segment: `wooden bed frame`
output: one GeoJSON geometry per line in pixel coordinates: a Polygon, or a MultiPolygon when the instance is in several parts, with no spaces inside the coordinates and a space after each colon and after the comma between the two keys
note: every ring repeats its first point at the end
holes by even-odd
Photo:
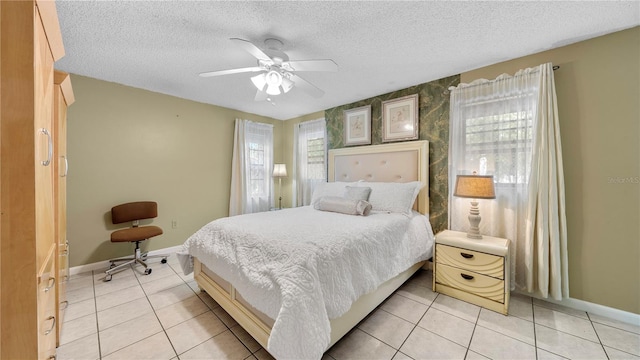
{"type": "MultiPolygon", "coordinates": [[[[428,141],[412,141],[406,142],[330,150],[328,161],[329,166],[328,177],[329,181],[340,181],[401,182],[420,181],[425,185],[419,194],[414,208],[422,214],[428,214],[428,141]]],[[[229,314],[266,350],[270,333],[274,320],[252,307],[236,290],[232,285],[212,272],[196,258],[194,262],[194,277],[201,289],[205,291],[229,314]]],[[[420,262],[393,278],[380,285],[375,291],[362,296],[353,304],[348,312],[338,318],[330,320],[331,328],[331,340],[328,349],[344,336],[426,263],[420,262]]]]}

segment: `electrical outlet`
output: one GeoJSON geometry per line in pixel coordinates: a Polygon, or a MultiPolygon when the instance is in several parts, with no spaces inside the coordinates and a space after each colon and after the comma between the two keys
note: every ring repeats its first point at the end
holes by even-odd
{"type": "Polygon", "coordinates": [[[172,220],[171,222],[171,226],[174,230],[175,229],[178,227],[178,223],[177,220],[172,220]]]}

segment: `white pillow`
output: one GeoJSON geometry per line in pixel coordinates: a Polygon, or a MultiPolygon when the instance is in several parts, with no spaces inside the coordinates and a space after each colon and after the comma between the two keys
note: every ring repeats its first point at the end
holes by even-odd
{"type": "Polygon", "coordinates": [[[330,196],[343,197],[345,190],[346,186],[353,184],[349,182],[324,182],[317,184],[313,192],[311,201],[310,205],[315,206],[319,199],[325,196],[330,196]]]}
{"type": "Polygon", "coordinates": [[[347,186],[346,185],[344,194],[344,198],[354,200],[361,200],[368,201],[371,192],[371,188],[369,187],[347,186]]]}
{"type": "Polygon", "coordinates": [[[395,213],[401,213],[410,214],[417,196],[424,184],[418,181],[404,183],[390,182],[359,182],[358,187],[371,187],[371,193],[368,200],[372,207],[372,211],[385,211],[395,213]]]}

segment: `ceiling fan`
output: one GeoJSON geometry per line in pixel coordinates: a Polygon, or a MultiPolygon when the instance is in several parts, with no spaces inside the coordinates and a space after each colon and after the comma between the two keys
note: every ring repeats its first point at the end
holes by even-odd
{"type": "Polygon", "coordinates": [[[255,97],[256,101],[268,100],[269,96],[273,96],[288,92],[295,86],[306,92],[310,95],[318,98],[324,96],[324,91],[299,76],[296,72],[314,71],[335,72],[339,70],[336,63],[330,59],[312,60],[290,60],[286,53],[282,51],[283,42],[274,38],[268,38],[264,41],[265,49],[263,50],[249,41],[237,38],[231,38],[232,41],[257,59],[257,66],[200,73],[201,78],[248,72],[262,72],[250,79],[258,90],[255,97]]]}

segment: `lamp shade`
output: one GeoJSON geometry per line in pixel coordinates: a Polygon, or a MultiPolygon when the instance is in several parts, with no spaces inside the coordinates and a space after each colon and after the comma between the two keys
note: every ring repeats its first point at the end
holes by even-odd
{"type": "Polygon", "coordinates": [[[287,177],[287,175],[286,164],[274,164],[273,175],[273,177],[277,178],[282,177],[287,177]]]}
{"type": "Polygon", "coordinates": [[[251,77],[251,80],[256,87],[259,91],[264,91],[265,87],[267,84],[266,78],[265,74],[261,74],[251,77]]]}
{"type": "Polygon", "coordinates": [[[492,175],[457,175],[456,184],[454,194],[454,196],[458,197],[480,199],[495,199],[495,189],[492,175]]]}

